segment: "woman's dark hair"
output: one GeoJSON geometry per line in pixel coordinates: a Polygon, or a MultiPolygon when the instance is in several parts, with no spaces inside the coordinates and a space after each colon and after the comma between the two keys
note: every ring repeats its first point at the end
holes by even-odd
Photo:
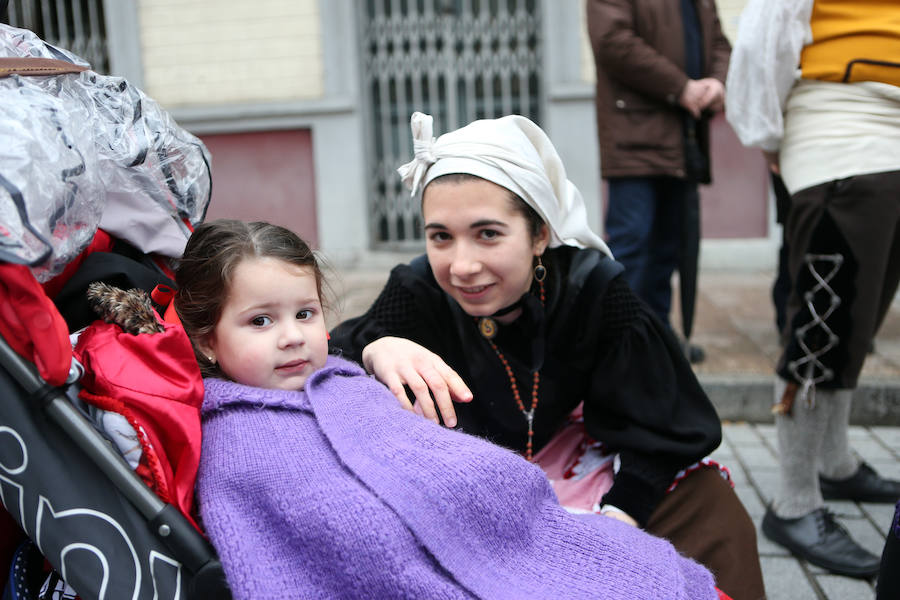
{"type": "MultiPolygon", "coordinates": [[[[499,186],[504,188],[508,193],[513,205],[514,209],[522,215],[526,220],[530,236],[533,240],[540,235],[542,226],[547,225],[537,212],[518,195],[504,186],[499,186]]],[[[469,173],[450,173],[448,174],[439,176],[432,180],[428,185],[447,183],[463,183],[469,181],[488,180],[469,173]]]]}
{"type": "Polygon", "coordinates": [[[218,367],[197,346],[212,333],[221,316],[235,269],[244,259],[261,258],[276,258],[297,266],[311,268],[315,276],[320,301],[325,304],[322,293],[323,277],[316,257],[306,242],[286,228],[264,222],[245,222],[237,220],[221,219],[204,223],[198,226],[190,237],[176,269],[175,278],[176,284],[175,309],[192,343],[203,376],[223,376],[218,367]]]}

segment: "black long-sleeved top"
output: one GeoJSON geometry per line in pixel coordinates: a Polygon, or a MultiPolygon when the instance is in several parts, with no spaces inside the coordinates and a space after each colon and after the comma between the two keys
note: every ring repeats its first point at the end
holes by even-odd
{"type": "MultiPolygon", "coordinates": [[[[548,250],[542,257],[547,270],[545,307],[534,293],[526,295],[522,315],[509,325],[500,325],[494,341],[512,366],[526,409],[531,403],[532,369],[540,371],[539,402],[534,417],[534,452],[544,446],[582,400],[587,433],[620,454],[621,467],[603,501],[621,508],[644,525],[677,472],[713,451],[721,441],[721,426],[716,412],[698,382],[671,329],[660,323],[620,278],[621,266],[596,250],[561,247],[548,250]]],[[[331,332],[331,349],[359,362],[365,345],[384,336],[404,337],[429,348],[456,370],[473,392],[473,402],[455,404],[459,428],[520,452],[524,451],[528,436],[527,421],[515,402],[508,377],[497,355],[480,333],[476,321],[439,287],[424,256],[392,270],[388,283],[366,314],[342,323],[331,332]]]]}

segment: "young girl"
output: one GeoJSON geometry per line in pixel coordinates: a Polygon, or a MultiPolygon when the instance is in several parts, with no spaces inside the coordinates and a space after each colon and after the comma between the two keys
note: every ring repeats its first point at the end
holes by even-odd
{"type": "Polygon", "coordinates": [[[701,565],[679,555],[669,543],[610,518],[571,515],[560,507],[542,471],[514,453],[471,436],[440,427],[403,409],[387,389],[352,362],[328,354],[322,297],[323,278],[311,249],[294,234],[276,225],[222,220],[200,225],[190,239],[177,272],[176,309],[207,377],[203,409],[203,445],[196,490],[204,525],[221,558],[235,598],[717,598],[712,577],[701,565]]]}

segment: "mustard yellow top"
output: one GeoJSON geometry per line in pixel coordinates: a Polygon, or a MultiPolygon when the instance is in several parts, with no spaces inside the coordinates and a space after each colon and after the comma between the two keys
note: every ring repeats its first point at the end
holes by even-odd
{"type": "Polygon", "coordinates": [[[841,82],[876,81],[900,86],[900,11],[896,0],[815,0],[810,23],[813,41],[804,47],[801,54],[802,78],[841,82]]]}

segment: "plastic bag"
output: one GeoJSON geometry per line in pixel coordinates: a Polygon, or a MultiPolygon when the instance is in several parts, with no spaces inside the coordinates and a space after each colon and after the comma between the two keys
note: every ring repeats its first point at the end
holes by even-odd
{"type": "MultiPolygon", "coordinates": [[[[41,283],[50,279],[89,244],[98,227],[144,252],[178,258],[193,227],[203,221],[211,192],[210,154],[200,140],[176,124],[159,105],[126,80],[85,70],[79,73],[43,75],[11,75],[0,78],[0,260],[28,265],[41,283]]],[[[0,57],[54,59],[85,68],[88,63],[73,54],[45,43],[31,32],[0,24],[0,57]]]]}

